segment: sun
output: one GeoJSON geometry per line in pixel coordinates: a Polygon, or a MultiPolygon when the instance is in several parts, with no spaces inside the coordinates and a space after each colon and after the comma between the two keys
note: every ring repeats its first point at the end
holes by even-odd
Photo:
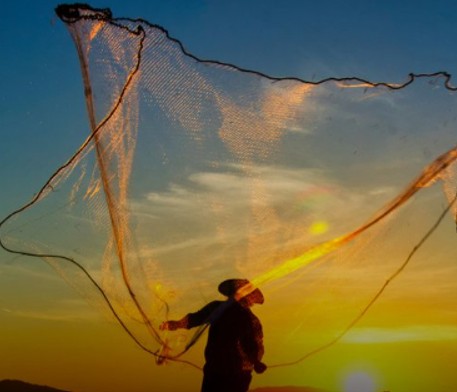
{"type": "Polygon", "coordinates": [[[375,383],[373,377],[369,373],[361,371],[356,372],[352,372],[345,378],[344,383],[344,392],[375,392],[375,383]]]}

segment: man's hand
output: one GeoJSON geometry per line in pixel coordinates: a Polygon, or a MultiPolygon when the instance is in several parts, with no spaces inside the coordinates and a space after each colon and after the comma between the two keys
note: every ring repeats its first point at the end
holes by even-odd
{"type": "Polygon", "coordinates": [[[178,321],[174,321],[170,320],[171,321],[166,321],[162,323],[159,327],[160,330],[167,330],[174,331],[178,329],[179,327],[180,326],[178,321]]]}
{"type": "Polygon", "coordinates": [[[264,373],[267,368],[267,365],[259,361],[260,362],[256,362],[254,366],[254,370],[257,374],[261,374],[264,373]]]}

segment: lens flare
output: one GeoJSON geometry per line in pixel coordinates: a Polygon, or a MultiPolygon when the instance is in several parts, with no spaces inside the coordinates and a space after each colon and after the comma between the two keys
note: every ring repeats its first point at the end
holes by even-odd
{"type": "Polygon", "coordinates": [[[309,233],[313,235],[318,235],[323,234],[328,231],[328,223],[325,221],[314,221],[309,228],[309,233]]]}

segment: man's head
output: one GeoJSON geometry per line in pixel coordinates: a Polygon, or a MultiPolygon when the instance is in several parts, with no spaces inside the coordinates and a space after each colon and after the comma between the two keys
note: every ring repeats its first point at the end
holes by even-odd
{"type": "Polygon", "coordinates": [[[251,306],[254,304],[264,304],[264,297],[261,291],[257,288],[253,290],[252,284],[246,279],[228,279],[219,284],[218,291],[222,294],[230,298],[235,298],[246,305],[251,306]],[[245,291],[246,293],[242,292],[245,291]]]}

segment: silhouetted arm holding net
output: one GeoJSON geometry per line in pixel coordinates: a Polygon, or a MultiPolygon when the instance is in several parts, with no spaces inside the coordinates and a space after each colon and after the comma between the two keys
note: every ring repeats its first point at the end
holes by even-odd
{"type": "Polygon", "coordinates": [[[163,322],[160,326],[160,330],[167,330],[174,331],[178,329],[190,329],[205,324],[210,323],[212,316],[219,306],[223,303],[219,301],[213,301],[202,308],[198,311],[194,313],[190,313],[185,316],[179,320],[170,320],[163,322]]]}

